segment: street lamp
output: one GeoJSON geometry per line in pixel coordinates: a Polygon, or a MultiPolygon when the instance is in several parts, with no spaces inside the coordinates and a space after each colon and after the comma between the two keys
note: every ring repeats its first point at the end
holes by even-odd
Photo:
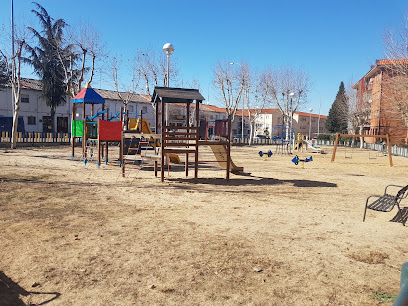
{"type": "Polygon", "coordinates": [[[290,135],[292,131],[293,125],[293,98],[295,95],[296,94],[292,92],[288,95],[290,96],[290,101],[291,105],[290,112],[291,117],[290,118],[290,124],[288,133],[289,137],[288,140],[290,140],[290,135]]]}
{"type": "MultiPolygon", "coordinates": [[[[163,51],[164,51],[167,57],[167,74],[166,83],[166,87],[169,87],[169,61],[170,57],[173,53],[175,49],[174,50],[174,46],[170,43],[166,43],[163,47],[163,51]]],[[[168,125],[168,103],[166,103],[166,115],[165,113],[166,121],[166,125],[168,125]]]]}
{"type": "Polygon", "coordinates": [[[167,71],[166,86],[169,87],[169,59],[170,57],[173,53],[175,49],[173,45],[170,43],[166,43],[163,47],[163,51],[164,51],[167,57],[167,71]]]}
{"type": "Polygon", "coordinates": [[[309,110],[310,114],[309,123],[309,141],[311,138],[311,115],[313,110],[311,107],[309,110]]]}
{"type": "MultiPolygon", "coordinates": [[[[244,135],[243,137],[244,129],[244,113],[245,103],[244,99],[242,99],[243,103],[242,114],[242,124],[241,137],[242,142],[244,137],[244,135]]],[[[242,71],[242,67],[241,63],[230,62],[229,64],[232,65],[239,65],[241,68],[241,73],[242,71]]]]}

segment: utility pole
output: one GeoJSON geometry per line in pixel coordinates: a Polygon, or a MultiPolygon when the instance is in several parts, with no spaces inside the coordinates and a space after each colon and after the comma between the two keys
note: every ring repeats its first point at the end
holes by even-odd
{"type": "Polygon", "coordinates": [[[15,110],[14,96],[14,92],[15,88],[14,89],[15,83],[14,85],[15,75],[15,61],[14,57],[15,53],[14,44],[14,17],[13,0],[11,0],[11,40],[12,66],[12,90],[12,105],[13,115],[15,110]]]}

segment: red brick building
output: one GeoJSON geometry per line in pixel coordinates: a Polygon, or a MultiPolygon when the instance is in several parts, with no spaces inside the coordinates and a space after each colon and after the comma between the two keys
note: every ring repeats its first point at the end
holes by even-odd
{"type": "MultiPolygon", "coordinates": [[[[398,67],[408,67],[408,59],[399,59],[395,60],[383,59],[377,61],[375,65],[371,67],[367,74],[352,87],[357,90],[357,110],[362,111],[365,109],[369,109],[370,114],[369,118],[364,127],[363,134],[376,135],[390,134],[390,142],[396,144],[403,142],[407,142],[408,136],[407,122],[403,119],[406,114],[404,108],[408,103],[408,75],[402,75],[398,67]]],[[[375,142],[375,138],[366,138],[366,142],[375,142]]]]}

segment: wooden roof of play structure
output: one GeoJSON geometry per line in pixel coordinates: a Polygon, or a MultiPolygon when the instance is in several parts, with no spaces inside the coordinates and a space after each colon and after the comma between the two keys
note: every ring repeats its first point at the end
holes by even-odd
{"type": "Polygon", "coordinates": [[[200,92],[196,89],[177,88],[167,87],[155,87],[152,97],[151,102],[158,103],[157,99],[161,99],[161,102],[168,103],[191,103],[195,100],[200,102],[206,99],[200,94],[200,92]]]}

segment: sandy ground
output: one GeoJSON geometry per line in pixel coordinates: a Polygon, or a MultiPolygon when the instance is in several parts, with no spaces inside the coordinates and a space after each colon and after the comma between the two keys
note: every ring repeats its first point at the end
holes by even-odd
{"type": "MultiPolygon", "coordinates": [[[[390,222],[397,212],[383,213],[368,211],[366,222],[362,222],[365,200],[368,195],[382,193],[387,184],[407,185],[408,159],[394,156],[394,167],[389,167],[388,158],[356,149],[339,149],[335,163],[330,162],[332,147],[324,148],[330,154],[298,153],[301,158],[313,156],[313,162],[295,166],[291,161],[292,156],[273,155],[269,158],[258,157],[258,151],[276,150],[267,146],[232,148],[233,161],[246,170],[243,175],[231,175],[231,181],[224,180],[225,172],[212,163],[200,166],[198,181],[186,177],[181,166],[173,166],[166,181],[161,183],[147,163],[141,169],[128,167],[127,178],[121,178],[120,169],[114,159],[117,148],[110,149],[112,161],[98,169],[94,161],[84,165],[77,157],[71,160],[69,147],[33,148],[0,151],[0,305],[345,305],[378,305],[381,301],[375,298],[398,294],[401,264],[408,261],[408,228],[397,222],[390,222]]],[[[201,160],[215,160],[207,147],[200,148],[201,160]]]]}

